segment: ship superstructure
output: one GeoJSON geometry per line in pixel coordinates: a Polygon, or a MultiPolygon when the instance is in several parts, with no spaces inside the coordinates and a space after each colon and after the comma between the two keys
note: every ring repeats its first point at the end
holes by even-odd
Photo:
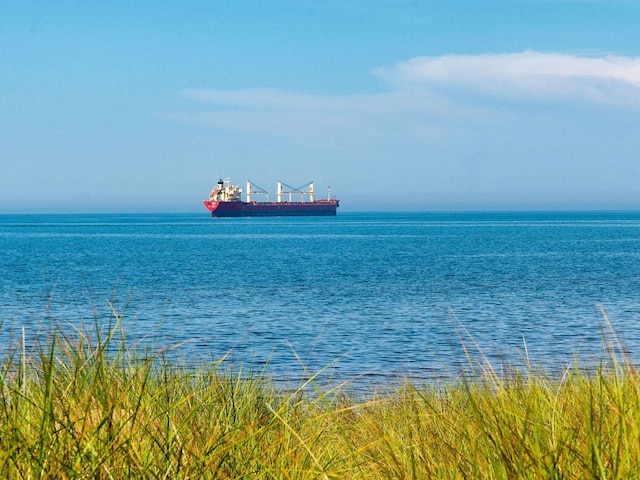
{"type": "Polygon", "coordinates": [[[329,186],[327,199],[315,199],[314,183],[310,182],[298,188],[293,188],[280,181],[277,182],[276,201],[269,201],[267,191],[247,180],[245,195],[245,200],[241,199],[243,191],[238,185],[231,184],[230,178],[221,179],[211,192],[208,199],[204,201],[204,206],[210,211],[213,217],[267,216],[335,216],[339,200],[331,197],[331,190],[329,186]],[[253,200],[255,195],[264,195],[264,201],[253,200]]]}

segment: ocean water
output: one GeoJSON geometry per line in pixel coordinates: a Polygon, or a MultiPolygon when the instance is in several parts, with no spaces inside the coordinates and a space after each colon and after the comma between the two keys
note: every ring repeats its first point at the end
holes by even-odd
{"type": "Polygon", "coordinates": [[[299,378],[323,369],[324,377],[380,384],[406,377],[415,379],[454,378],[469,368],[464,346],[478,359],[484,355],[497,370],[530,362],[534,367],[552,370],[577,359],[585,366],[598,364],[603,357],[603,333],[610,335],[604,311],[621,345],[635,363],[640,357],[640,213],[339,213],[337,217],[212,219],[206,213],[178,215],[0,215],[0,346],[7,348],[24,326],[30,345],[34,338],[44,338],[53,325],[68,327],[109,323],[113,309],[120,314],[130,345],[165,347],[180,346],[170,351],[186,362],[209,362],[226,356],[228,364],[265,372],[275,378],[299,378]]]}

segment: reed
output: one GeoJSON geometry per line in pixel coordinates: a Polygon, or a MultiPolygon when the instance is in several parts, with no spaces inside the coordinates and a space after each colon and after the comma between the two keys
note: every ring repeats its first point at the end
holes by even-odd
{"type": "Polygon", "coordinates": [[[483,361],[480,375],[446,384],[406,383],[389,393],[352,396],[343,389],[319,386],[314,375],[292,388],[277,387],[262,375],[227,369],[219,362],[190,369],[170,360],[166,351],[138,353],[128,348],[118,316],[113,328],[67,332],[56,328],[33,355],[18,347],[7,355],[0,367],[0,471],[7,478],[276,478],[281,479],[326,478],[636,478],[640,476],[640,384],[636,369],[611,346],[608,362],[587,373],[574,364],[553,376],[531,370],[499,376],[483,361]]]}

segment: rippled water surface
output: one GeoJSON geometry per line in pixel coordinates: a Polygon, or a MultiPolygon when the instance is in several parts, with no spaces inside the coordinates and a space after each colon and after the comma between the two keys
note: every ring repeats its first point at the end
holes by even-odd
{"type": "Polygon", "coordinates": [[[544,368],[569,362],[577,355],[583,362],[595,362],[602,356],[603,306],[634,361],[640,357],[640,213],[494,213],[455,214],[341,213],[337,217],[215,219],[203,214],[173,215],[98,215],[0,216],[0,318],[4,320],[0,340],[8,345],[12,332],[24,326],[28,336],[44,335],[51,324],[107,322],[111,304],[124,315],[124,327],[131,341],[165,346],[188,342],[177,351],[193,362],[218,358],[230,352],[229,358],[260,370],[265,363],[270,374],[277,376],[300,375],[304,367],[314,370],[330,365],[327,372],[340,378],[360,376],[376,383],[397,375],[419,377],[456,376],[466,361],[460,337],[471,337],[495,365],[519,361],[527,354],[532,363],[544,368]]]}

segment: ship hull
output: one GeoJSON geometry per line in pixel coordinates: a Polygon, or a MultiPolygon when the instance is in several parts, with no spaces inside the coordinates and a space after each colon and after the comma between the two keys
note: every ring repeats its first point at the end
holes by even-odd
{"type": "Polygon", "coordinates": [[[339,200],[320,200],[312,202],[253,202],[249,203],[240,201],[226,202],[204,201],[205,207],[210,211],[213,217],[228,217],[279,216],[335,216],[337,208],[339,205],[339,200]]]}

